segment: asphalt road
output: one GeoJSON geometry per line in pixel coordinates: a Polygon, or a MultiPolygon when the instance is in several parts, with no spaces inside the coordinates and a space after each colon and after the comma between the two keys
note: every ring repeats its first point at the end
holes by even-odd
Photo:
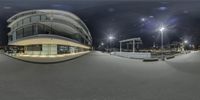
{"type": "Polygon", "coordinates": [[[89,54],[76,59],[65,62],[53,64],[34,64],[21,61],[0,54],[0,100],[200,100],[200,53],[198,52],[179,56],[173,59],[167,61],[151,62],[143,62],[138,60],[123,58],[118,57],[98,52],[93,52],[89,54]]]}

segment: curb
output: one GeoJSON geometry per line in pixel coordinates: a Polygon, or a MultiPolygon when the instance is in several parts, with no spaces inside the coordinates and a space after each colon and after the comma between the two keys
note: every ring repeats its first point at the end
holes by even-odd
{"type": "Polygon", "coordinates": [[[159,61],[159,59],[157,58],[150,58],[148,59],[143,59],[143,62],[150,62],[159,61]]]}

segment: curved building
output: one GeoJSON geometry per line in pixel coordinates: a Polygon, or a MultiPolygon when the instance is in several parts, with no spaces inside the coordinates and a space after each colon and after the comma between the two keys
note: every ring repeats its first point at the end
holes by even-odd
{"type": "Polygon", "coordinates": [[[18,48],[17,52],[19,52],[25,55],[57,55],[81,52],[85,51],[89,51],[91,49],[92,39],[92,38],[88,29],[81,19],[79,18],[75,15],[69,12],[57,10],[31,10],[27,11],[21,12],[13,16],[6,21],[10,24],[7,26],[11,29],[8,35],[8,45],[17,46],[18,48]]]}

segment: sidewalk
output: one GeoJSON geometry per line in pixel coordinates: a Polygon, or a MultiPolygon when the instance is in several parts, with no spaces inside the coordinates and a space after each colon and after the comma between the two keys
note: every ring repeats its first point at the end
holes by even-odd
{"type": "Polygon", "coordinates": [[[69,60],[76,58],[80,56],[82,56],[90,52],[91,51],[86,51],[88,52],[82,52],[70,54],[58,55],[52,56],[54,55],[50,56],[44,56],[40,55],[42,56],[36,55],[18,55],[20,54],[16,55],[6,54],[8,56],[12,57],[16,59],[22,60],[27,62],[36,63],[45,63],[43,64],[48,63],[46,64],[51,63],[55,63],[64,61],[69,60]]]}

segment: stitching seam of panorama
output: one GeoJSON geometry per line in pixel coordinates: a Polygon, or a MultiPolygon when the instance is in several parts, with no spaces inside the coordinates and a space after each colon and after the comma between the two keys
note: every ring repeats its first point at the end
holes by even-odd
{"type": "Polygon", "coordinates": [[[21,12],[13,16],[6,21],[10,24],[7,26],[11,29],[8,35],[8,45],[16,47],[18,49],[17,52],[26,55],[50,55],[67,54],[87,51],[91,50],[92,40],[92,38],[88,29],[81,19],[75,15],[69,12],[58,10],[42,9],[44,10],[32,10],[21,12]]]}

